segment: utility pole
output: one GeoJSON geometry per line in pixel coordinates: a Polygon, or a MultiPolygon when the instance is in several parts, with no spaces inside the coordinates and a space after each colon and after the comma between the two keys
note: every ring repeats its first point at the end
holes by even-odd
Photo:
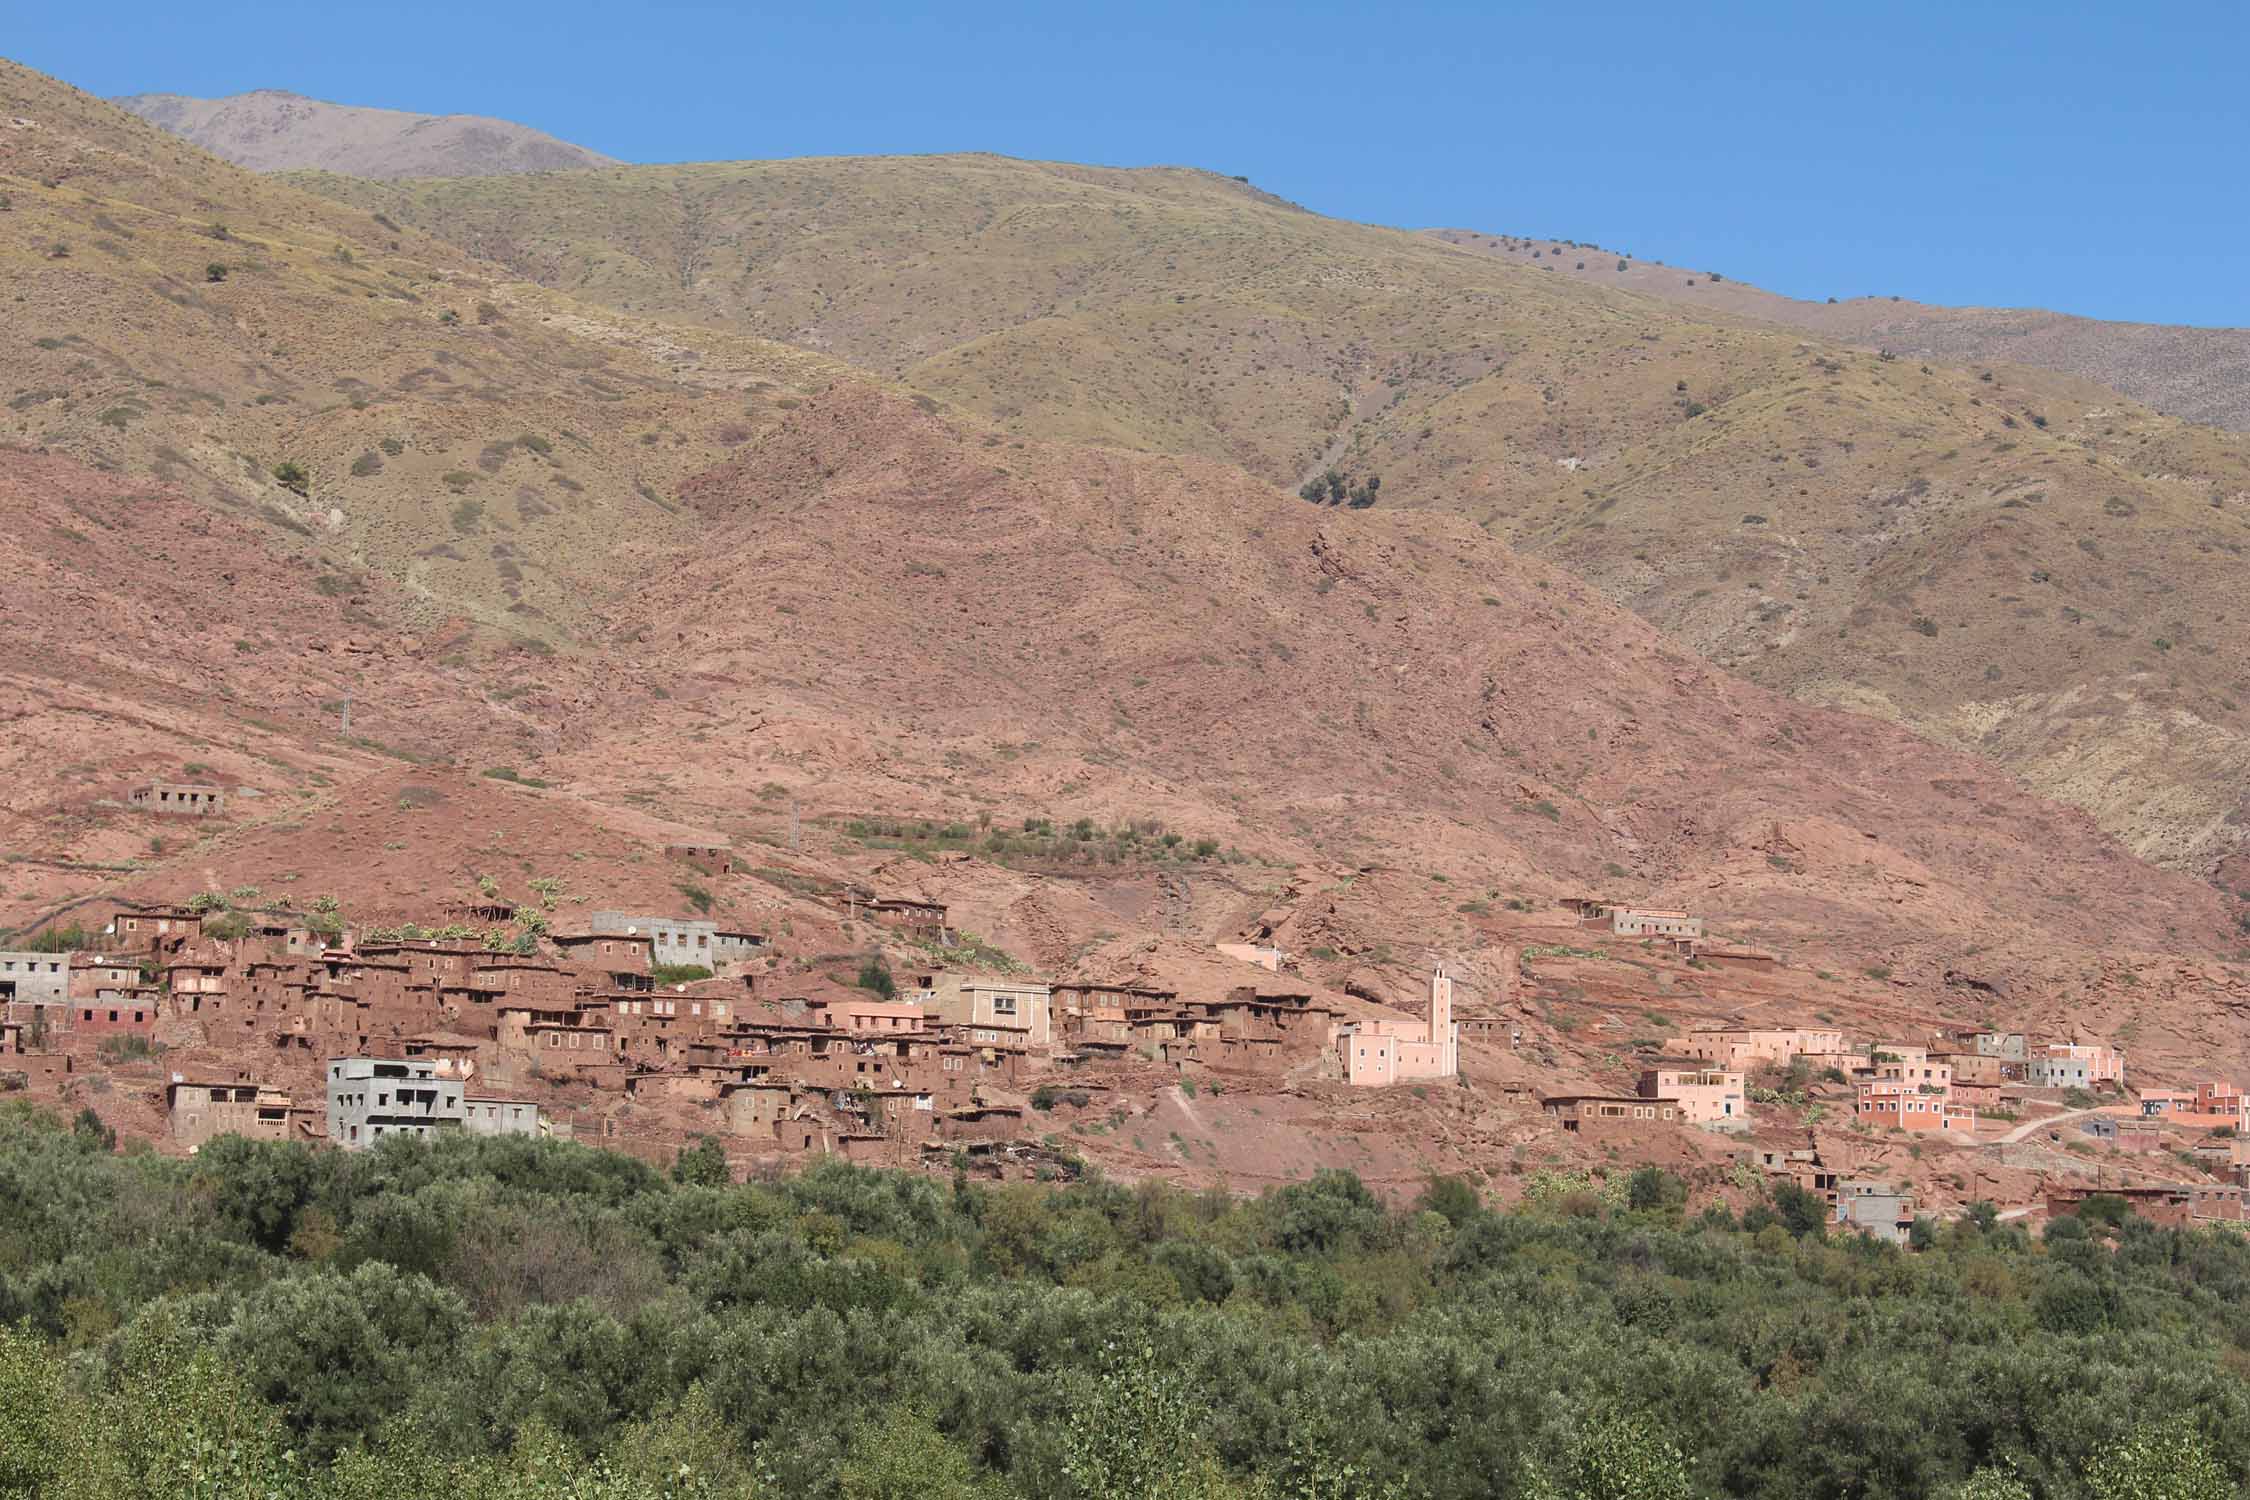
{"type": "Polygon", "coordinates": [[[793,794],[790,800],[789,849],[795,853],[799,847],[799,811],[797,799],[793,794]]]}

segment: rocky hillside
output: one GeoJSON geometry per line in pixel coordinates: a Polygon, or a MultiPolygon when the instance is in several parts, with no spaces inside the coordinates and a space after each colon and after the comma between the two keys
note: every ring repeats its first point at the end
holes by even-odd
{"type": "Polygon", "coordinates": [[[308,195],[224,163],[107,104],[13,64],[0,64],[0,257],[12,287],[5,436],[66,453],[98,469],[147,476],[400,584],[426,624],[460,613],[505,639],[567,635],[580,615],[587,580],[607,572],[614,549],[680,533],[673,486],[760,430],[827,361],[756,340],[700,335],[693,342],[500,280],[464,251],[393,221],[308,195]]]}
{"type": "Polygon", "coordinates": [[[613,164],[612,159],[519,124],[472,115],[430,115],[329,103],[281,90],[258,90],[216,99],[201,99],[173,94],[140,94],[116,100],[123,108],[227,161],[261,172],[314,169],[380,179],[407,177],[463,177],[566,170],[613,164]]]}
{"type": "Polygon", "coordinates": [[[2032,788],[2083,807],[2143,855],[2209,872],[2250,839],[2250,622],[2229,598],[2250,538],[2250,439],[2168,418],[2085,379],[2024,366],[1958,365],[1868,350],[1744,315],[1651,295],[1643,269],[1554,241],[1509,252],[1323,219],[1220,176],[1184,170],[1109,171],[978,156],[622,168],[550,178],[373,184],[330,179],[312,185],[470,248],[497,268],[587,300],[818,349],[909,384],[1020,435],[1220,459],[1287,490],[1332,468],[1354,489],[1379,476],[1378,508],[1451,512],[1560,562],[1718,663],[1808,702],[1847,704],[1988,757],[2032,788]]]}
{"type": "Polygon", "coordinates": [[[1722,273],[1634,260],[1615,273],[1617,254],[1591,245],[1447,228],[1429,233],[1446,242],[1530,265],[1554,259],[1573,269],[1581,261],[1615,276],[1615,284],[1680,303],[1706,316],[1735,315],[1811,331],[1828,340],[1849,342],[1906,356],[1961,362],[2009,362],[2077,376],[2117,390],[2162,413],[2233,431],[2250,430],[2250,329],[2192,327],[2093,319],[2033,308],[1946,307],[1878,294],[1804,301],[1767,291],[1722,273]]]}

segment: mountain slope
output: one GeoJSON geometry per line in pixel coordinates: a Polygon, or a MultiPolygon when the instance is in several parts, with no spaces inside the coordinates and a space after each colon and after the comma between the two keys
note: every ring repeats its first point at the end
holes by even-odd
{"type": "MultiPolygon", "coordinates": [[[[980,806],[1003,828],[1032,813],[1087,811],[1105,823],[1148,814],[1262,854],[1435,871],[1471,888],[1529,882],[1556,892],[1626,878],[1744,920],[1932,956],[1980,934],[2035,931],[2076,945],[2205,946],[2229,941],[2221,905],[2207,886],[2127,860],[2085,820],[1903,730],[1793,703],[1714,671],[1577,581],[1450,517],[1316,511],[1210,462],[1011,442],[863,388],[837,387],[683,492],[712,525],[698,556],[619,602],[617,633],[656,644],[709,687],[695,698],[698,728],[739,753],[672,768],[671,794],[723,807],[770,777],[836,787],[821,800],[961,817],[980,806]],[[842,733],[848,723],[880,726],[864,743],[842,733]],[[2102,890],[2122,874],[2141,895],[2102,890]]],[[[661,712],[619,715],[560,769],[591,779],[629,743],[645,765],[673,729],[661,712]]]]}
{"type": "Polygon", "coordinates": [[[2250,329],[2191,327],[2093,319],[2032,308],[1945,307],[1885,296],[1856,296],[1822,302],[1791,298],[1705,271],[1634,260],[1611,280],[1616,254],[1590,245],[1450,229],[1428,232],[1446,242],[1523,263],[1560,257],[1566,267],[1584,260],[1604,281],[1695,308],[1703,316],[1734,315],[1804,329],[1827,339],[1892,350],[1899,355],[1962,362],[2010,362],[2093,380],[2171,416],[2235,431],[2250,430],[2250,329]]]}
{"type": "Polygon", "coordinates": [[[99,469],[158,477],[197,499],[331,549],[346,566],[383,572],[403,586],[426,622],[461,613],[500,637],[567,635],[617,548],[680,531],[669,488],[770,422],[792,390],[831,371],[827,361],[751,339],[698,334],[693,345],[647,323],[622,330],[610,314],[492,281],[489,266],[438,240],[229,166],[111,106],[13,64],[0,64],[0,263],[14,288],[0,429],[11,441],[61,450],[99,469]]]}
{"type": "Polygon", "coordinates": [[[323,191],[430,230],[541,284],[614,308],[749,332],[842,356],[1025,435],[1223,459],[1287,489],[1326,468],[1382,477],[1381,506],[1462,512],[1522,547],[1552,555],[1721,664],[1810,701],[1849,703],[1991,758],[2034,788],[2084,806],[2140,853],[2207,872],[2250,841],[2250,620],[2230,599],[2250,537],[2250,443],[2162,416],[2077,378],[2029,368],[1958,369],[1872,355],[1722,310],[1706,313],[1632,290],[1633,266],[1548,243],[1537,260],[1308,215],[1231,179],[1189,170],[1116,171],[968,156],[620,168],[548,178],[385,184],[306,178],[323,191]]]}
{"type": "Polygon", "coordinates": [[[115,100],[122,108],[228,161],[259,172],[316,169],[373,178],[460,177],[575,169],[612,164],[612,159],[518,124],[471,115],[432,115],[328,103],[281,90],[258,90],[212,100],[169,94],[140,94],[115,100]]]}

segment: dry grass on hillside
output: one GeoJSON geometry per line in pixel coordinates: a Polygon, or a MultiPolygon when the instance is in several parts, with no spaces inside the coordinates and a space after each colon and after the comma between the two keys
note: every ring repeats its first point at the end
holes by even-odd
{"type": "Polygon", "coordinates": [[[908,382],[1015,434],[1223,459],[1287,489],[1325,467],[1382,478],[1382,506],[1461,511],[1525,548],[1548,552],[1733,670],[1817,702],[1847,703],[1990,755],[2034,787],[2081,805],[2151,858],[2207,870],[2244,841],[2250,742],[2250,623],[2228,599],[2250,538],[2250,450],[2240,436],[2182,424],[2065,374],[1897,360],[1635,290],[1637,271],[1597,252],[1548,244],[1538,260],[1316,217],[1210,173],[1104,171],[976,156],[618,168],[557,178],[380,184],[321,181],[323,189],[446,236],[554,289],[638,315],[652,313],[813,347],[908,382]]]}

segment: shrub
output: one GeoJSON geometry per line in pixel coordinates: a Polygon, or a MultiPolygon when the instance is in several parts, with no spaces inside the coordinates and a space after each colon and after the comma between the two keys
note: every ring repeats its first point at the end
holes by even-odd
{"type": "Polygon", "coordinates": [[[212,262],[205,267],[205,278],[207,283],[222,283],[226,280],[230,270],[224,263],[212,262]]]}
{"type": "Polygon", "coordinates": [[[650,976],[653,983],[660,986],[683,984],[713,978],[713,970],[701,964],[659,964],[652,966],[650,976]]]}
{"type": "Polygon", "coordinates": [[[166,1049],[146,1036],[128,1034],[103,1037],[96,1046],[97,1054],[102,1061],[113,1066],[131,1061],[148,1059],[159,1055],[166,1049]]]}
{"type": "Polygon", "coordinates": [[[897,993],[897,985],[891,970],[885,959],[879,954],[869,954],[862,963],[855,980],[858,987],[876,994],[886,1001],[895,1000],[897,993]]]}
{"type": "Polygon", "coordinates": [[[272,472],[274,479],[281,485],[302,497],[309,494],[311,475],[303,466],[294,461],[285,460],[275,465],[272,472]]]}

